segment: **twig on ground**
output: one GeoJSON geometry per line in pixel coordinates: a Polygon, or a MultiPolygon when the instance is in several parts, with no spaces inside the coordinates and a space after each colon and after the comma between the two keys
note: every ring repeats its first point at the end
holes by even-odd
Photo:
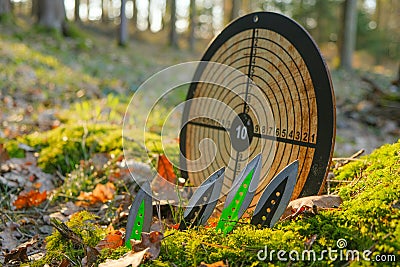
{"type": "Polygon", "coordinates": [[[345,165],[352,161],[356,161],[359,160],[358,157],[362,155],[365,151],[363,148],[352,155],[348,158],[334,158],[331,160],[338,162],[335,165],[335,169],[336,169],[345,165]]]}

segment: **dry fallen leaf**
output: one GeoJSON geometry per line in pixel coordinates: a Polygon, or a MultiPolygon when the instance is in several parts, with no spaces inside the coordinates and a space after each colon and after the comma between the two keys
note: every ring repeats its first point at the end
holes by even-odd
{"type": "Polygon", "coordinates": [[[20,234],[17,232],[17,227],[18,229],[19,225],[13,222],[7,222],[6,225],[5,229],[1,232],[0,233],[1,249],[4,251],[10,251],[16,247],[18,246],[18,241],[16,237],[16,236],[20,234]]]}
{"type": "Polygon", "coordinates": [[[4,163],[0,165],[0,183],[7,185],[8,187],[19,188],[24,188],[26,192],[33,189],[37,189],[36,185],[40,184],[40,191],[45,191],[49,192],[55,188],[53,182],[55,178],[53,175],[43,172],[36,164],[36,159],[33,154],[27,152],[25,158],[12,158],[4,163]]]}
{"type": "Polygon", "coordinates": [[[114,198],[114,194],[116,189],[113,183],[109,182],[106,184],[97,184],[95,188],[92,192],[81,192],[78,198],[80,200],[75,203],[78,206],[87,206],[92,205],[98,202],[104,203],[105,202],[114,198]]]}
{"type": "Polygon", "coordinates": [[[174,172],[172,163],[171,163],[165,155],[159,155],[157,170],[158,174],[167,181],[173,184],[176,184],[176,176],[174,172]]]}
{"type": "Polygon", "coordinates": [[[115,231],[110,232],[106,237],[99,242],[95,248],[100,251],[106,248],[115,249],[123,245],[123,234],[122,232],[118,230],[113,230],[115,231]]]}
{"type": "Polygon", "coordinates": [[[317,211],[323,209],[335,208],[339,207],[342,202],[341,198],[339,196],[335,195],[324,195],[320,196],[310,196],[297,199],[290,202],[287,207],[281,218],[286,218],[299,211],[302,209],[312,209],[317,211]]]}
{"type": "Polygon", "coordinates": [[[149,249],[147,249],[137,252],[132,252],[134,251],[129,252],[126,254],[121,258],[117,260],[107,260],[103,263],[99,264],[99,267],[125,267],[129,266],[136,267],[140,265],[144,257],[148,250],[149,249]]]}
{"type": "Polygon", "coordinates": [[[102,202],[107,202],[105,201],[113,199],[114,195],[116,189],[113,183],[109,182],[108,183],[104,185],[102,184],[97,184],[94,190],[93,191],[93,196],[97,199],[102,202]]]}
{"type": "Polygon", "coordinates": [[[28,247],[33,245],[34,244],[38,241],[38,235],[36,235],[30,240],[22,244],[21,244],[14,249],[10,251],[11,252],[5,254],[5,258],[4,263],[8,263],[12,261],[15,262],[26,262],[30,259],[28,259],[27,250],[28,247]]]}
{"type": "Polygon", "coordinates": [[[67,267],[71,266],[71,264],[69,260],[65,258],[64,258],[58,266],[59,267],[67,267]]]}
{"type": "Polygon", "coordinates": [[[141,240],[139,241],[133,239],[129,240],[131,241],[132,249],[136,252],[146,250],[148,249],[149,259],[152,260],[156,259],[160,253],[161,243],[162,240],[164,236],[161,232],[153,231],[154,232],[146,233],[142,232],[141,235],[141,240]]]}
{"type": "Polygon", "coordinates": [[[205,228],[215,228],[217,226],[219,219],[220,218],[210,218],[208,221],[207,226],[206,224],[205,228]]]}
{"type": "Polygon", "coordinates": [[[21,192],[13,204],[16,208],[17,209],[21,209],[27,207],[36,206],[40,205],[43,201],[45,201],[47,197],[47,193],[46,191],[40,192],[36,190],[32,190],[28,192],[21,192]]]}
{"type": "Polygon", "coordinates": [[[6,149],[5,150],[4,144],[0,144],[0,163],[4,162],[10,159],[10,158],[6,149]]]}
{"type": "Polygon", "coordinates": [[[96,263],[100,254],[100,252],[95,248],[88,246],[86,246],[85,249],[85,256],[82,260],[81,262],[83,267],[90,267],[95,266],[96,263]]]}

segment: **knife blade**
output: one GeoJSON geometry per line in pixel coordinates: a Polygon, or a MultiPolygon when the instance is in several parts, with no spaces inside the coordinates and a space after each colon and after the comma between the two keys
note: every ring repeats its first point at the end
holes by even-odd
{"type": "Polygon", "coordinates": [[[150,232],[150,230],[152,219],[152,214],[153,210],[152,205],[152,199],[150,183],[147,180],[141,187],[136,196],[132,204],[129,212],[127,224],[126,229],[126,237],[125,246],[131,249],[130,239],[139,240],[141,239],[141,232],[150,232]]]}
{"type": "Polygon", "coordinates": [[[297,177],[299,164],[298,159],[287,166],[275,176],[267,186],[264,191],[257,204],[253,215],[251,220],[251,224],[255,225],[259,228],[266,227],[272,228],[282,215],[284,212],[290,200],[296,184],[297,177]]]}
{"type": "Polygon", "coordinates": [[[259,182],[261,169],[261,152],[251,161],[246,166],[239,174],[235,179],[232,187],[226,198],[225,204],[221,214],[220,219],[216,227],[216,231],[222,231],[225,235],[231,231],[232,231],[235,225],[245,212],[249,206],[254,196],[259,182]]]}
{"type": "Polygon", "coordinates": [[[225,168],[222,168],[210,175],[199,187],[194,193],[190,199],[187,207],[184,213],[184,217],[182,221],[179,226],[179,230],[184,230],[195,226],[204,225],[207,221],[211,215],[216,205],[220,195],[224,178],[225,168]]]}

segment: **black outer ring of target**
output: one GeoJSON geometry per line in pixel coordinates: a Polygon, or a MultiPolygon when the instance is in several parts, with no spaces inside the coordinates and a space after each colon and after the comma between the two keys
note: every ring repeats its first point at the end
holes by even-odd
{"type": "MultiPolygon", "coordinates": [[[[323,185],[326,176],[329,170],[329,165],[332,157],[334,144],[336,119],[334,93],[329,71],[319,49],[307,31],[295,21],[283,15],[271,12],[256,12],[244,16],[230,23],[212,42],[200,61],[209,61],[219,48],[228,40],[235,35],[243,31],[255,29],[263,29],[270,30],[286,38],[297,50],[308,68],[315,91],[318,119],[317,134],[316,145],[310,171],[299,197],[318,194],[323,185]],[[258,18],[257,22],[253,22],[256,15],[258,18]]],[[[186,138],[186,126],[182,128],[180,135],[180,149],[183,156],[187,157],[186,138]]],[[[192,83],[187,94],[187,100],[193,98],[198,83],[192,83]]],[[[186,166],[185,158],[181,158],[180,163],[182,167],[181,176],[188,179],[188,174],[185,170],[186,166]]],[[[190,109],[190,105],[185,103],[183,114],[183,121],[187,121],[190,109]]],[[[200,67],[195,74],[194,80],[200,77],[204,69],[200,67]]]]}

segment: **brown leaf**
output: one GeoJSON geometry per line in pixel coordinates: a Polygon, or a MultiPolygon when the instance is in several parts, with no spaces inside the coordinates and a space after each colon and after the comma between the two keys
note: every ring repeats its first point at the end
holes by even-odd
{"type": "Polygon", "coordinates": [[[16,208],[17,209],[21,209],[27,207],[36,206],[40,205],[43,201],[45,201],[47,197],[47,193],[46,191],[40,192],[36,190],[32,190],[28,192],[21,192],[13,204],[16,208]]]}
{"type": "Polygon", "coordinates": [[[105,202],[114,198],[114,194],[116,189],[113,183],[109,182],[106,184],[97,184],[95,188],[92,192],[80,192],[80,195],[78,196],[79,202],[78,200],[75,204],[78,206],[87,206],[92,205],[98,202],[104,203],[105,202]]]}
{"type": "Polygon", "coordinates": [[[38,235],[36,235],[30,240],[20,245],[14,249],[10,251],[11,252],[5,254],[5,258],[4,262],[7,263],[12,261],[21,262],[26,262],[30,259],[28,259],[27,250],[28,247],[33,245],[34,244],[38,241],[38,235]]]}
{"type": "Polygon", "coordinates": [[[201,263],[198,267],[227,267],[228,265],[223,261],[219,261],[211,264],[209,264],[202,262],[201,263]]]}
{"type": "Polygon", "coordinates": [[[148,250],[149,249],[147,249],[137,252],[132,252],[134,251],[129,252],[126,254],[121,258],[117,260],[112,260],[108,259],[103,263],[99,264],[99,267],[128,267],[126,266],[136,267],[140,265],[144,257],[148,250]]]}
{"type": "Polygon", "coordinates": [[[116,189],[113,183],[109,182],[108,183],[104,185],[102,184],[97,184],[94,190],[93,191],[93,196],[99,201],[104,203],[105,202],[108,200],[112,200],[116,189]]]}
{"type": "Polygon", "coordinates": [[[96,263],[100,254],[100,252],[95,248],[88,246],[86,246],[85,249],[85,256],[82,260],[81,262],[83,267],[90,267],[95,266],[96,263]]]}
{"type": "Polygon", "coordinates": [[[58,266],[59,267],[69,267],[70,265],[70,261],[68,259],[64,258],[58,266]]]}
{"type": "Polygon", "coordinates": [[[171,163],[165,155],[159,155],[158,161],[158,165],[157,170],[158,174],[167,181],[173,184],[176,184],[176,176],[174,172],[172,163],[171,163]]]}
{"type": "Polygon", "coordinates": [[[0,233],[0,239],[2,246],[1,245],[2,250],[6,251],[10,251],[19,245],[16,237],[17,234],[18,236],[18,232],[16,231],[19,226],[19,225],[13,222],[7,222],[6,225],[5,229],[1,232],[0,233]]]}
{"type": "Polygon", "coordinates": [[[40,190],[41,192],[45,191],[49,192],[55,188],[53,183],[54,179],[53,175],[43,172],[40,168],[36,166],[36,160],[32,154],[33,153],[26,153],[26,158],[13,158],[0,165],[0,172],[4,173],[0,178],[0,182],[10,187],[14,187],[23,188],[27,192],[33,189],[37,189],[34,184],[40,183],[40,190]]]}
{"type": "Polygon", "coordinates": [[[118,230],[113,230],[115,231],[110,232],[106,237],[99,242],[95,248],[100,251],[106,248],[115,249],[123,245],[123,236],[122,232],[118,230]]]}
{"type": "Polygon", "coordinates": [[[6,149],[5,150],[4,144],[0,144],[0,163],[4,162],[10,159],[10,158],[6,149]]]}
{"type": "Polygon", "coordinates": [[[161,243],[162,240],[164,236],[161,232],[152,231],[154,232],[146,233],[142,232],[141,235],[141,241],[138,241],[133,239],[129,240],[131,241],[132,248],[134,252],[142,251],[148,249],[149,259],[152,260],[156,259],[160,253],[161,243]]]}
{"type": "Polygon", "coordinates": [[[297,199],[290,202],[286,209],[281,218],[286,218],[302,208],[311,209],[318,211],[322,209],[336,208],[339,207],[342,202],[341,198],[339,196],[335,195],[323,195],[321,196],[310,196],[297,199]]]}

